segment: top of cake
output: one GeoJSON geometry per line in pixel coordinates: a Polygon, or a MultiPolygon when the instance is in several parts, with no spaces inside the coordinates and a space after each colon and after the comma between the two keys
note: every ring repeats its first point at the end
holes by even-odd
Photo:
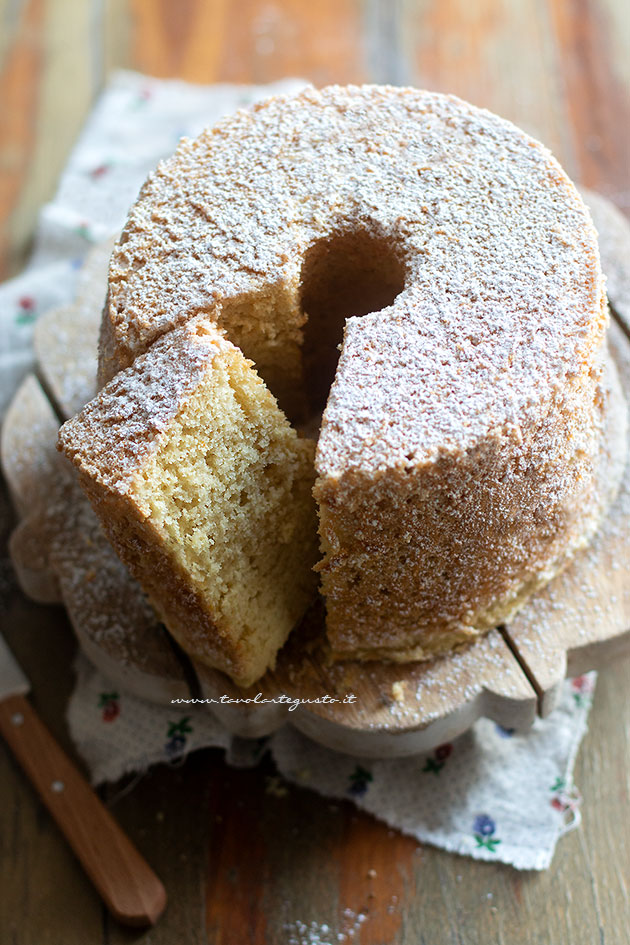
{"type": "Polygon", "coordinates": [[[349,310],[342,350],[318,446],[318,470],[335,477],[350,469],[375,470],[430,460],[442,451],[469,449],[490,433],[518,437],[522,418],[540,416],[571,376],[575,385],[590,368],[590,355],[601,343],[606,323],[605,296],[594,228],[580,196],[548,150],[507,121],[451,96],[393,87],[329,87],[276,98],[225,119],[193,140],[183,140],[173,157],[161,163],[143,187],[112,258],[103,356],[127,365],[161,335],[199,313],[219,313],[227,301],[278,296],[278,326],[286,298],[299,305],[303,258],[313,245],[338,233],[363,233],[381,242],[400,263],[404,276],[400,292],[382,309],[357,317],[349,310]]]}

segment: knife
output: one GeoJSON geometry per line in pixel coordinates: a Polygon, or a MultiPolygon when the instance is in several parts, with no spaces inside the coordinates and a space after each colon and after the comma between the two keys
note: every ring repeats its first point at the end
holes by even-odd
{"type": "Polygon", "coordinates": [[[25,697],[31,685],[0,634],[0,731],[83,866],[110,911],[121,923],[137,926],[153,925],[166,906],[166,892],[160,880],[136,849],[79,771],[62,750],[25,697]]]}

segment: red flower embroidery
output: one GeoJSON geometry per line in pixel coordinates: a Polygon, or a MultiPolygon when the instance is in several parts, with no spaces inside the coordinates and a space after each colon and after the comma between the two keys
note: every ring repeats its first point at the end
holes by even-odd
{"type": "Polygon", "coordinates": [[[571,682],[573,693],[573,699],[576,705],[580,707],[588,704],[595,688],[592,679],[589,675],[582,675],[574,678],[571,682]]]}
{"type": "Polygon", "coordinates": [[[114,720],[119,715],[120,711],[120,707],[118,703],[113,702],[108,705],[104,707],[102,714],[102,719],[106,722],[110,722],[114,720]]]}
{"type": "Polygon", "coordinates": [[[110,165],[107,163],[102,163],[89,171],[89,175],[92,179],[97,180],[104,176],[108,172],[110,165]]]}
{"type": "Polygon", "coordinates": [[[102,720],[105,722],[111,722],[115,720],[120,713],[119,695],[116,691],[100,693],[98,705],[102,710],[102,720]]]}
{"type": "Polygon", "coordinates": [[[572,681],[572,686],[575,691],[582,693],[588,693],[592,691],[591,679],[586,675],[580,675],[582,676],[575,677],[572,681]]]}
{"type": "Polygon", "coordinates": [[[438,761],[444,761],[451,755],[453,748],[452,744],[446,743],[437,747],[434,752],[435,756],[438,761]]]}
{"type": "Polygon", "coordinates": [[[444,766],[446,761],[453,751],[453,747],[451,743],[446,743],[434,748],[433,757],[427,757],[422,772],[431,772],[438,775],[444,766]]]}
{"type": "Polygon", "coordinates": [[[28,323],[36,317],[36,301],[34,297],[29,295],[24,295],[17,300],[18,312],[15,320],[19,323],[28,323]]]}

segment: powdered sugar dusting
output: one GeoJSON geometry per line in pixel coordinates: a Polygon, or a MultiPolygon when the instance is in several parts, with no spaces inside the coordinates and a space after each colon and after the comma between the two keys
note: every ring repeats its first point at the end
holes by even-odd
{"type": "Polygon", "coordinates": [[[580,197],[548,151],[509,123],[449,96],[406,89],[369,86],[306,91],[294,97],[281,97],[231,117],[193,141],[188,141],[148,179],[111,263],[109,317],[122,359],[136,356],[153,338],[201,311],[219,314],[226,301],[282,285],[297,298],[301,261],[308,246],[339,228],[363,227],[387,237],[399,248],[407,267],[407,286],[390,310],[348,322],[344,353],[330,400],[318,463],[329,472],[350,465],[375,466],[401,459],[408,444],[416,452],[450,444],[462,447],[498,424],[517,422],[523,412],[545,403],[566,374],[576,370],[582,353],[601,340],[604,329],[603,290],[594,231],[580,197]]]}
{"type": "MultiPolygon", "coordinates": [[[[326,598],[328,635],[335,658],[423,660],[507,619],[591,537],[604,511],[595,470],[601,449],[605,394],[600,390],[607,312],[595,232],[584,202],[550,153],[510,123],[449,96],[387,86],[310,89],[296,96],[274,99],[225,120],[193,141],[188,141],[147,180],[112,258],[102,354],[120,368],[160,338],[203,312],[269,367],[300,372],[290,357],[302,338],[300,280],[305,252],[336,234],[364,233],[388,246],[404,268],[404,286],[390,306],[359,317],[349,311],[340,359],[324,415],[316,455],[323,589],[326,598]]],[[[135,424],[133,392],[120,388],[120,409],[142,442],[146,432],[135,424]]],[[[153,437],[159,430],[150,413],[139,418],[153,437]]]]}
{"type": "Polygon", "coordinates": [[[178,331],[157,342],[150,352],[138,359],[134,367],[121,372],[74,418],[64,424],[59,435],[60,443],[66,453],[86,472],[93,474],[95,470],[108,487],[123,492],[129,487],[128,479],[148,453],[157,449],[162,435],[168,428],[178,407],[212,365],[214,357],[233,347],[215,328],[202,321],[182,326],[178,331]]]}
{"type": "Polygon", "coordinates": [[[369,920],[369,913],[360,911],[356,912],[348,907],[343,910],[338,930],[332,929],[330,925],[312,920],[310,922],[299,920],[284,924],[284,930],[287,935],[287,945],[349,945],[354,942],[358,943],[360,939],[360,931],[363,924],[369,920]]]}

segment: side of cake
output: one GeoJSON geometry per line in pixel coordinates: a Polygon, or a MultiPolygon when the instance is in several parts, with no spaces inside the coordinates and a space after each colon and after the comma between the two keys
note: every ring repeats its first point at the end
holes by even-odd
{"type": "Polygon", "coordinates": [[[311,568],[317,558],[316,515],[312,494],[314,443],[299,439],[249,362],[208,320],[198,319],[169,334],[115,378],[75,417],[60,429],[60,446],[78,468],[80,479],[116,550],[145,589],[157,613],[184,649],[196,658],[228,673],[242,685],[248,685],[274,664],[276,653],[315,596],[316,578],[311,568]]]}
{"type": "Polygon", "coordinates": [[[320,473],[315,487],[325,557],[319,567],[327,606],[327,634],[336,658],[406,660],[425,659],[471,640],[488,629],[509,620],[534,592],[551,580],[593,536],[619,485],[626,448],[626,425],[621,421],[611,435],[609,416],[626,417],[613,363],[606,363],[606,376],[593,384],[590,404],[583,390],[574,396],[566,396],[525,435],[516,425],[498,429],[482,443],[465,452],[443,450],[433,456],[411,451],[405,461],[395,466],[358,470],[354,465],[339,471],[325,434],[326,418],[316,460],[320,473]],[[612,448],[614,463],[602,470],[602,450],[612,448]]]}

